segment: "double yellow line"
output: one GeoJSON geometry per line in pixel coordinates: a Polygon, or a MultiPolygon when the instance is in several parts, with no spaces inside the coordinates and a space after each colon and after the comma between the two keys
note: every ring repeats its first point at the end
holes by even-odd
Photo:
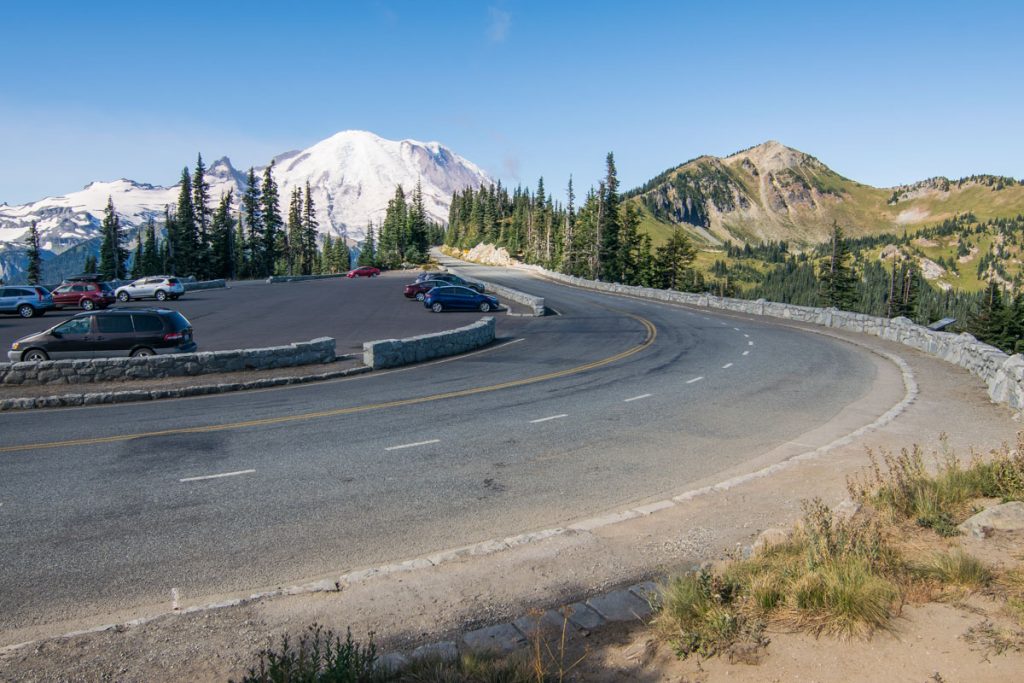
{"type": "Polygon", "coordinates": [[[657,330],[653,323],[641,316],[629,315],[640,322],[646,330],[646,337],[642,343],[618,354],[582,365],[537,376],[486,386],[387,402],[268,418],[195,427],[177,428],[157,431],[8,446],[0,446],[0,453],[5,453],[122,442],[142,438],[186,434],[218,432],[253,427],[280,424],[362,413],[371,411],[418,404],[447,399],[463,397],[522,386],[578,374],[617,362],[641,352],[653,344],[657,335],[657,330]]]}

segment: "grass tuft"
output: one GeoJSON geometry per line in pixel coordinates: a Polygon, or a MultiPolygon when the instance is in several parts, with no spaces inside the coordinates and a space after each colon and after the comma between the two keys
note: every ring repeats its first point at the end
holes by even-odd
{"type": "Polygon", "coordinates": [[[942,552],[936,553],[925,562],[914,567],[913,572],[921,578],[933,580],[945,587],[966,591],[977,591],[987,587],[992,583],[994,576],[992,570],[977,558],[957,549],[950,552],[942,552]]]}

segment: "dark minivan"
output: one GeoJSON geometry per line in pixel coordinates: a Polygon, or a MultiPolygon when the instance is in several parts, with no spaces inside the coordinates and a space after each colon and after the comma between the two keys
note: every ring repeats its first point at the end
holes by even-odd
{"type": "Polygon", "coordinates": [[[97,311],[79,314],[46,331],[25,337],[13,343],[8,355],[9,361],[42,361],[52,359],[127,356],[149,356],[157,354],[194,352],[197,346],[193,339],[193,328],[187,319],[177,311],[157,308],[145,309],[140,308],[97,311]]]}

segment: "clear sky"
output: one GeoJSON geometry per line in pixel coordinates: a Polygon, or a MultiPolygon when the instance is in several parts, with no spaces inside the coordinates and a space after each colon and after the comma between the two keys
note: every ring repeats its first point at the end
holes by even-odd
{"type": "Polygon", "coordinates": [[[624,190],[701,153],[724,155],[772,138],[814,155],[845,176],[880,187],[941,175],[955,177],[984,172],[1024,178],[1024,2],[633,2],[433,1],[271,2],[36,1],[3,3],[0,45],[0,202],[21,203],[78,189],[90,181],[122,178],[171,185],[199,151],[209,161],[227,154],[238,168],[264,164],[275,154],[307,146],[343,129],[367,129],[389,139],[439,140],[506,183],[534,186],[542,175],[549,190],[561,190],[572,172],[579,194],[602,174],[605,154],[613,150],[624,190]]]}

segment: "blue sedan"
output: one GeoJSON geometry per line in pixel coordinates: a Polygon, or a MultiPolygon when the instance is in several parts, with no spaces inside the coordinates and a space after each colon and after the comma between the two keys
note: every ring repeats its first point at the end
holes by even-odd
{"type": "Polygon", "coordinates": [[[440,286],[432,289],[427,293],[423,301],[425,307],[429,308],[435,312],[441,312],[445,310],[478,310],[482,312],[486,312],[497,309],[499,305],[497,298],[486,294],[479,293],[467,287],[459,286],[440,286]]]}

